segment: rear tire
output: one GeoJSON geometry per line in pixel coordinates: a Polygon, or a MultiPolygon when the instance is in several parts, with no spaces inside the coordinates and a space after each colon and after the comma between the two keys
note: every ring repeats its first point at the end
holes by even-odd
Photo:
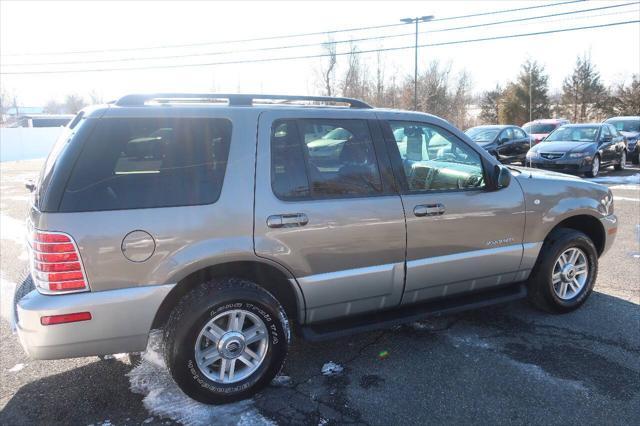
{"type": "Polygon", "coordinates": [[[210,404],[223,404],[248,398],[270,383],[283,366],[286,357],[290,335],[287,317],[279,303],[268,291],[249,281],[235,278],[222,278],[203,283],[185,295],[171,313],[164,332],[165,346],[165,361],[171,375],[181,389],[194,400],[210,404]]]}
{"type": "Polygon", "coordinates": [[[566,313],[575,310],[585,302],[591,293],[597,277],[598,267],[598,258],[597,251],[591,239],[581,232],[573,229],[560,228],[551,232],[547,237],[542,247],[536,264],[528,281],[528,296],[531,303],[539,309],[553,313],[566,313]],[[575,254],[575,260],[569,258],[575,254]],[[561,256],[566,261],[562,262],[561,256]]]}

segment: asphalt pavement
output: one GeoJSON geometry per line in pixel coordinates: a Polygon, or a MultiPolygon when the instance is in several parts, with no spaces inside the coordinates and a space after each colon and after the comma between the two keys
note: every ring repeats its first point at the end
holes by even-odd
{"type": "Polygon", "coordinates": [[[598,180],[612,188],[619,227],[615,244],[600,261],[600,271],[594,293],[581,309],[566,315],[546,315],[520,302],[435,319],[322,343],[294,340],[282,377],[251,400],[214,408],[188,400],[172,383],[158,355],[162,343],[156,334],[150,338],[150,350],[142,356],[119,355],[105,360],[94,357],[52,361],[33,361],[24,354],[7,320],[13,286],[24,280],[27,261],[21,235],[29,198],[22,181],[35,175],[41,163],[35,160],[0,165],[1,254],[0,259],[2,317],[0,321],[0,425],[44,424],[125,425],[142,424],[367,424],[378,425],[401,424],[640,424],[640,169],[636,166],[621,172],[606,169],[598,180]]]}

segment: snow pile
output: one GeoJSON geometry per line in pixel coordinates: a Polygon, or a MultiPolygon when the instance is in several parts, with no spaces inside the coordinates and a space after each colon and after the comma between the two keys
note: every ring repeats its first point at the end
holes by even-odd
{"type": "Polygon", "coordinates": [[[8,370],[9,372],[14,373],[19,371],[23,369],[26,365],[22,363],[18,363],[8,370]]]}
{"type": "Polygon", "coordinates": [[[325,376],[334,376],[339,375],[343,372],[344,368],[340,365],[331,361],[329,362],[324,364],[321,370],[322,374],[325,376]]]}
{"type": "Polygon", "coordinates": [[[608,176],[593,178],[588,180],[599,183],[620,184],[634,185],[640,184],[640,173],[634,175],[628,176],[608,176]]]}
{"type": "Polygon", "coordinates": [[[26,245],[26,224],[24,220],[18,220],[8,215],[2,214],[0,217],[0,238],[3,240],[10,240],[15,242],[21,245],[26,245]]]}
{"type": "Polygon", "coordinates": [[[132,392],[145,395],[143,402],[145,407],[152,415],[165,418],[187,425],[272,425],[273,423],[261,415],[253,406],[253,401],[249,400],[218,406],[208,405],[195,401],[184,394],[175,383],[166,369],[162,354],[163,339],[161,330],[153,330],[150,335],[147,349],[143,355],[141,363],[128,373],[132,392]]]}
{"type": "Polygon", "coordinates": [[[0,274],[0,316],[6,320],[11,321],[13,314],[13,301],[16,283],[6,280],[4,276],[0,274]]]}

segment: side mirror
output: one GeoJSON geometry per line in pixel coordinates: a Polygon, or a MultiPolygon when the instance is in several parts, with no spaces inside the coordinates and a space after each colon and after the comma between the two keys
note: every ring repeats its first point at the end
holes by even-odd
{"type": "Polygon", "coordinates": [[[612,136],[605,136],[603,137],[602,137],[600,141],[603,142],[608,142],[612,141],[612,136]]]}
{"type": "Polygon", "coordinates": [[[509,141],[509,138],[507,137],[503,137],[499,139],[499,143],[502,144],[503,144],[509,141]]]}
{"type": "Polygon", "coordinates": [[[508,187],[510,183],[511,179],[511,174],[508,168],[500,165],[496,165],[494,171],[495,169],[495,185],[496,185],[495,189],[500,189],[508,187]]]}
{"type": "Polygon", "coordinates": [[[28,179],[24,181],[25,185],[25,188],[30,192],[34,192],[36,188],[36,184],[35,183],[32,179],[28,179]]]}

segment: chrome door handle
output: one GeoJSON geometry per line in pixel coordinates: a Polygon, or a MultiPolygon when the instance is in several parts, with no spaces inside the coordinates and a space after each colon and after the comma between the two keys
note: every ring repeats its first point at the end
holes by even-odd
{"type": "Polygon", "coordinates": [[[445,210],[446,210],[444,205],[440,203],[433,204],[419,205],[415,206],[414,211],[414,215],[418,217],[427,216],[436,216],[444,214],[445,210]]]}
{"type": "Polygon", "coordinates": [[[272,215],[267,218],[267,226],[271,228],[298,227],[306,225],[308,222],[308,218],[306,214],[302,213],[293,213],[295,214],[290,214],[272,215]]]}

